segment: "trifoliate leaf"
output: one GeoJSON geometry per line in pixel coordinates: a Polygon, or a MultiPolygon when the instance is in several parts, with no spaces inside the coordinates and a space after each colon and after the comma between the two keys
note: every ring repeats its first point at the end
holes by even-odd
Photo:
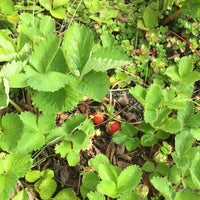
{"type": "Polygon", "coordinates": [[[74,75],[79,76],[82,70],[90,55],[92,48],[94,40],[92,32],[85,26],[76,24],[72,24],[68,29],[65,34],[64,39],[64,44],[63,49],[65,58],[69,69],[74,75]]]}
{"type": "Polygon", "coordinates": [[[0,147],[4,150],[9,152],[17,146],[17,143],[21,137],[23,132],[23,125],[18,115],[12,114],[14,113],[11,113],[4,115],[1,120],[1,132],[0,143],[0,147]]]}

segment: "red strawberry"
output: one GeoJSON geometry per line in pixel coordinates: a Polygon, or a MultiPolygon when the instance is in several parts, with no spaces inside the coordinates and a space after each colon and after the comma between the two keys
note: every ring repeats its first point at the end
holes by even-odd
{"type": "Polygon", "coordinates": [[[120,124],[116,121],[111,121],[113,122],[109,122],[107,125],[107,130],[109,135],[113,135],[113,134],[121,129],[120,124]]]}
{"type": "Polygon", "coordinates": [[[93,122],[97,125],[100,124],[104,122],[104,117],[103,113],[99,112],[95,112],[92,114],[92,118],[93,122]]]}

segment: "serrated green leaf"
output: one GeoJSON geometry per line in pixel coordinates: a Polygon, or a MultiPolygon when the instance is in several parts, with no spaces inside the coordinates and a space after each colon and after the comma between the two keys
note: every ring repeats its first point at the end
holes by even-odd
{"type": "Polygon", "coordinates": [[[126,54],[122,53],[119,49],[112,47],[114,48],[100,48],[95,52],[93,53],[85,65],[81,73],[81,76],[83,76],[93,70],[100,72],[105,72],[110,69],[117,68],[121,67],[130,63],[129,59],[126,54]]]}
{"type": "Polygon", "coordinates": [[[163,195],[166,200],[173,200],[175,195],[175,192],[170,182],[166,179],[159,177],[153,177],[151,180],[151,182],[155,188],[159,191],[161,195],[163,195]]]}
{"type": "Polygon", "coordinates": [[[179,183],[180,185],[181,177],[181,170],[177,168],[179,167],[175,166],[177,165],[173,165],[170,170],[168,176],[169,181],[172,183],[174,183],[178,185],[179,183]]]}
{"type": "Polygon", "coordinates": [[[0,0],[0,8],[1,12],[2,12],[7,15],[10,15],[16,12],[15,11],[14,5],[12,0],[8,0],[5,2],[4,0],[0,0]]]}
{"type": "Polygon", "coordinates": [[[184,56],[186,57],[182,57],[179,62],[178,68],[179,76],[183,79],[186,75],[187,77],[188,73],[192,72],[194,67],[192,60],[192,57],[190,57],[184,56]]]}
{"type": "Polygon", "coordinates": [[[158,26],[158,17],[156,12],[149,7],[147,7],[144,12],[143,14],[143,18],[145,26],[148,28],[156,28],[154,27],[158,26]]]}
{"type": "Polygon", "coordinates": [[[39,2],[42,6],[48,10],[52,9],[51,8],[51,1],[47,0],[39,0],[39,2]]]}
{"type": "Polygon", "coordinates": [[[53,3],[53,8],[55,8],[66,5],[67,4],[69,0],[54,0],[53,3]]]}
{"type": "Polygon", "coordinates": [[[199,121],[200,123],[200,113],[196,113],[198,114],[191,115],[186,122],[186,126],[187,125],[194,128],[199,128],[200,126],[199,121]]]}
{"type": "Polygon", "coordinates": [[[180,81],[179,72],[178,71],[178,67],[176,66],[170,66],[172,67],[168,67],[166,70],[165,74],[170,77],[173,81],[180,81]]]}
{"type": "Polygon", "coordinates": [[[11,88],[23,88],[28,87],[28,81],[27,77],[24,73],[21,73],[17,74],[13,74],[9,77],[8,81],[9,79],[9,84],[11,88]]]}
{"type": "Polygon", "coordinates": [[[64,110],[63,108],[65,104],[65,100],[67,95],[64,88],[54,92],[35,92],[33,95],[32,100],[34,105],[40,109],[43,113],[48,114],[55,114],[60,112],[64,110]]]}
{"type": "Polygon", "coordinates": [[[109,80],[107,75],[105,74],[107,73],[99,72],[91,71],[91,72],[85,75],[81,81],[79,86],[79,90],[85,95],[97,101],[102,101],[108,91],[109,87],[109,80]]]}
{"type": "Polygon", "coordinates": [[[9,102],[9,93],[10,89],[8,81],[6,78],[0,78],[0,109],[5,108],[8,106],[9,102]]]}
{"type": "Polygon", "coordinates": [[[195,157],[192,159],[192,161],[190,169],[191,176],[194,184],[199,191],[200,187],[200,170],[199,172],[200,164],[200,153],[196,153],[195,157]]]}
{"type": "Polygon", "coordinates": [[[0,191],[0,199],[5,199],[5,200],[9,199],[10,195],[14,192],[14,189],[17,183],[18,177],[12,172],[8,173],[5,175],[4,173],[4,175],[0,174],[0,186],[1,184],[0,191]]]}
{"type": "Polygon", "coordinates": [[[85,26],[76,24],[72,24],[66,32],[64,38],[64,44],[63,48],[64,54],[68,67],[73,74],[77,76],[79,76],[90,55],[94,41],[93,35],[91,31],[85,26]]]}
{"type": "Polygon", "coordinates": [[[51,17],[47,15],[43,15],[45,16],[41,16],[40,20],[40,24],[39,27],[42,32],[44,35],[44,36],[48,36],[50,34],[54,33],[55,29],[55,20],[51,17]]]}
{"type": "Polygon", "coordinates": [[[136,85],[136,86],[130,89],[129,92],[132,96],[136,98],[144,107],[145,103],[146,91],[146,89],[139,85],[136,85]]]}
{"type": "Polygon", "coordinates": [[[45,136],[42,134],[38,132],[25,132],[22,136],[18,143],[18,150],[19,148],[22,152],[26,152],[29,153],[33,151],[39,150],[44,144],[45,146],[45,136]]]}
{"type": "Polygon", "coordinates": [[[29,171],[26,175],[25,177],[26,181],[33,183],[34,182],[40,178],[41,176],[41,172],[38,170],[31,170],[33,171],[29,171]]]}
{"type": "Polygon", "coordinates": [[[125,134],[129,137],[132,137],[136,135],[137,133],[137,129],[133,126],[135,125],[130,124],[125,122],[125,124],[124,122],[121,126],[121,128],[124,133],[125,134]]]}
{"type": "Polygon", "coordinates": [[[197,19],[199,19],[200,15],[200,8],[199,10],[200,6],[200,2],[196,0],[193,0],[189,1],[184,1],[183,3],[182,10],[184,14],[184,15],[189,16],[191,16],[197,19]]]}
{"type": "Polygon", "coordinates": [[[64,188],[66,189],[62,189],[53,199],[54,200],[63,200],[61,199],[70,200],[79,200],[79,199],[76,195],[74,191],[70,188],[64,188]]]}
{"type": "Polygon", "coordinates": [[[143,170],[146,172],[153,172],[155,168],[155,166],[153,162],[147,161],[147,163],[146,161],[142,167],[142,171],[143,170]]]}
{"type": "Polygon", "coordinates": [[[141,139],[141,144],[144,146],[148,146],[146,147],[150,146],[148,147],[155,145],[157,142],[157,140],[154,134],[144,134],[141,139]]]}
{"type": "Polygon", "coordinates": [[[67,154],[71,151],[71,145],[69,141],[62,140],[62,142],[60,144],[56,145],[55,150],[56,153],[61,155],[62,158],[65,158],[67,154]]]}
{"type": "Polygon", "coordinates": [[[124,132],[120,131],[118,131],[113,135],[112,140],[117,144],[121,144],[126,142],[128,138],[129,139],[127,136],[127,135],[124,134],[124,132]]]}
{"type": "Polygon", "coordinates": [[[98,184],[100,180],[96,173],[94,172],[89,172],[87,173],[83,176],[82,183],[84,186],[86,188],[90,190],[95,190],[97,185],[98,184]]]}
{"type": "Polygon", "coordinates": [[[146,123],[150,123],[155,122],[158,120],[158,110],[156,109],[145,109],[144,112],[144,119],[146,123]]]}
{"type": "Polygon", "coordinates": [[[54,9],[51,9],[50,11],[51,15],[56,18],[59,19],[64,19],[66,16],[66,9],[63,7],[58,7],[54,9]]]}
{"type": "Polygon", "coordinates": [[[56,190],[57,186],[57,184],[55,180],[50,178],[45,178],[47,179],[44,179],[40,185],[40,191],[39,193],[41,198],[45,200],[46,200],[50,199],[56,190]]]}
{"type": "Polygon", "coordinates": [[[36,115],[32,114],[34,113],[28,112],[23,112],[20,114],[20,118],[25,126],[26,130],[28,129],[30,132],[33,132],[38,130],[36,115]]]}
{"type": "Polygon", "coordinates": [[[19,141],[22,135],[23,129],[23,125],[21,121],[20,120],[19,116],[12,113],[7,114],[2,117],[1,122],[1,132],[2,132],[0,136],[0,147],[4,150],[9,152],[17,146],[17,142],[19,141]]]}
{"type": "Polygon", "coordinates": [[[16,57],[16,47],[14,43],[14,40],[12,39],[2,31],[0,31],[0,62],[2,62],[9,61],[15,57],[16,57]]]}
{"type": "Polygon", "coordinates": [[[91,192],[87,194],[88,199],[91,200],[105,200],[105,197],[101,194],[97,192],[91,192]]]}
{"type": "Polygon", "coordinates": [[[168,118],[164,120],[160,125],[160,129],[164,130],[164,131],[169,133],[174,134],[180,131],[181,131],[182,127],[181,122],[177,119],[172,118],[168,118]]]}
{"type": "Polygon", "coordinates": [[[67,156],[67,160],[69,164],[69,166],[76,166],[79,160],[79,153],[75,152],[71,151],[73,152],[68,153],[67,156]]]}
{"type": "Polygon", "coordinates": [[[76,131],[71,135],[70,140],[71,141],[73,142],[73,149],[74,151],[78,151],[79,152],[82,148],[83,143],[86,137],[86,135],[83,131],[79,130],[76,131]]]}
{"type": "Polygon", "coordinates": [[[136,149],[139,145],[140,143],[140,139],[136,137],[132,137],[134,138],[131,138],[125,142],[126,148],[128,151],[132,151],[136,149]]]}
{"type": "Polygon", "coordinates": [[[32,66],[36,71],[37,72],[43,74],[48,71],[49,68],[51,63],[55,57],[59,49],[60,42],[59,38],[54,35],[51,35],[48,37],[42,42],[37,46],[35,48],[33,52],[29,58],[29,61],[32,66]]]}
{"type": "Polygon", "coordinates": [[[24,189],[21,190],[21,191],[17,193],[17,195],[12,199],[15,200],[29,200],[28,197],[27,191],[24,189]]]}
{"type": "Polygon", "coordinates": [[[117,179],[121,171],[120,168],[119,168],[116,166],[110,165],[112,164],[100,164],[98,168],[98,173],[99,175],[102,180],[107,180],[112,182],[117,183],[117,179]]]}
{"type": "Polygon", "coordinates": [[[47,92],[53,92],[57,91],[65,86],[67,83],[68,82],[67,77],[65,74],[53,71],[48,71],[50,72],[42,73],[35,73],[31,75],[28,76],[28,82],[31,88],[32,87],[34,89],[38,91],[47,92]]]}
{"type": "Polygon", "coordinates": [[[97,187],[98,192],[99,192],[108,196],[112,198],[115,198],[119,196],[118,192],[117,191],[116,183],[108,180],[104,180],[100,182],[97,187]]]}
{"type": "Polygon", "coordinates": [[[178,156],[180,156],[184,154],[186,152],[191,148],[194,141],[194,140],[190,132],[188,131],[182,131],[180,134],[176,135],[175,140],[175,149],[178,156]]]}
{"type": "Polygon", "coordinates": [[[119,192],[124,193],[129,192],[135,189],[135,188],[139,183],[142,177],[142,173],[138,166],[134,165],[133,165],[124,169],[120,174],[117,181],[117,188],[119,192]]]}
{"type": "Polygon", "coordinates": [[[109,160],[108,157],[104,156],[106,155],[101,154],[97,154],[96,156],[88,161],[89,166],[90,166],[94,167],[95,171],[98,171],[99,165],[104,164],[102,165],[106,164],[109,164],[109,160]]]}
{"type": "Polygon", "coordinates": [[[175,198],[173,199],[176,200],[186,200],[190,199],[195,200],[199,200],[200,196],[198,193],[199,192],[185,191],[178,191],[176,194],[175,198]]]}

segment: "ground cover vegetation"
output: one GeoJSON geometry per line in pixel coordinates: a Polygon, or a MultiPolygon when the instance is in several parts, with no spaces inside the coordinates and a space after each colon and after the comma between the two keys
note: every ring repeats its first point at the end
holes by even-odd
{"type": "Polygon", "coordinates": [[[171,200],[177,200],[200,199],[200,149],[199,145],[200,135],[200,94],[199,90],[200,70],[200,0],[112,0],[25,0],[0,0],[0,159],[0,199],[27,200],[37,199],[46,200],[77,200],[81,199],[98,200],[114,199],[121,200],[158,200],[162,199],[171,200]]]}

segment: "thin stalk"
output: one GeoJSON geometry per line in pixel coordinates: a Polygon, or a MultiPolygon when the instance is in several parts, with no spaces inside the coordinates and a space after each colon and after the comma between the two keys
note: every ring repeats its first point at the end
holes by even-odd
{"type": "Polygon", "coordinates": [[[9,99],[9,103],[19,112],[23,112],[23,109],[13,101],[14,100],[9,99]]]}

